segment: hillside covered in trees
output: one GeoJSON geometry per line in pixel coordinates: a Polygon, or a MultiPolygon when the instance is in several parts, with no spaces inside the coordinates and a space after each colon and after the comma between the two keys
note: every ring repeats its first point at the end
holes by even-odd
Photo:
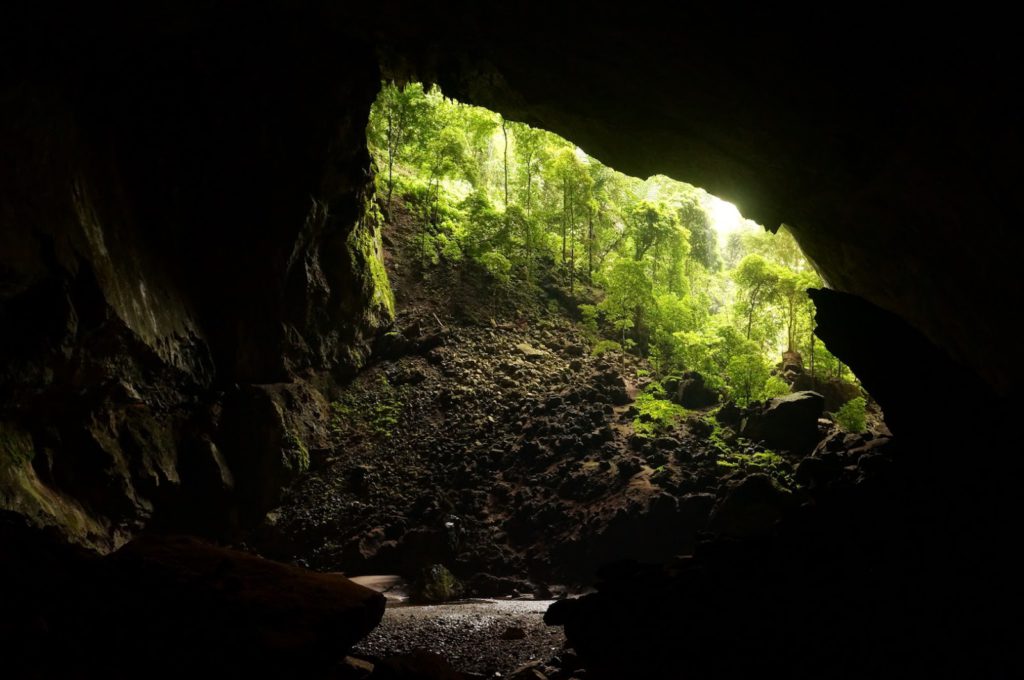
{"type": "Polygon", "coordinates": [[[813,308],[805,289],[824,285],[784,226],[776,235],[741,217],[735,208],[698,188],[660,175],[643,180],[618,173],[558,136],[446,98],[436,87],[426,92],[418,83],[402,87],[386,85],[372,110],[368,134],[379,168],[378,189],[385,212],[402,199],[418,220],[422,274],[429,277],[433,267],[472,261],[489,271],[497,295],[509,287],[535,286],[543,274],[555,277],[573,303],[596,353],[621,349],[647,359],[659,381],[693,370],[740,406],[789,392],[792,386],[774,368],[799,367],[804,375],[799,386],[855,396],[854,377],[813,335],[813,308]]]}

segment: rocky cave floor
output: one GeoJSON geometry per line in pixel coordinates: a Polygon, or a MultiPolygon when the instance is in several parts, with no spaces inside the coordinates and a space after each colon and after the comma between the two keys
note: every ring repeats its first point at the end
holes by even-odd
{"type": "Polygon", "coordinates": [[[578,661],[573,653],[565,648],[565,638],[561,628],[546,625],[542,617],[552,602],[548,600],[494,599],[475,599],[461,602],[409,607],[395,607],[387,609],[381,624],[353,649],[353,657],[377,663],[405,655],[418,666],[426,662],[425,650],[444,658],[444,664],[474,677],[565,677],[578,668],[578,661]]]}
{"type": "MultiPolygon", "coordinates": [[[[818,443],[811,454],[783,452],[770,463],[750,455],[766,449],[737,436],[742,409],[695,408],[671,430],[647,438],[634,432],[635,397],[650,381],[649,365],[614,352],[595,357],[582,331],[557,302],[567,292],[556,284],[541,282],[546,294],[496,289],[468,267],[433,266],[424,278],[414,223],[402,209],[384,235],[397,310],[395,328],[379,340],[374,359],[332,403],[333,448],[310,451],[310,468],[244,546],[267,557],[346,575],[397,574],[408,581],[415,600],[432,603],[455,598],[558,598],[587,588],[599,566],[622,559],[656,563],[690,552],[705,531],[739,537],[765,535],[786,509],[799,505],[806,489],[824,483],[855,483],[884,462],[888,432],[879,423],[868,434],[843,434],[826,419],[815,419],[818,443]],[[744,456],[723,454],[722,445],[744,456]]],[[[447,605],[444,615],[400,613],[391,608],[382,627],[361,651],[372,657],[406,653],[419,644],[456,660],[459,671],[506,674],[553,646],[560,632],[544,633],[539,613],[527,608],[505,612],[485,603],[447,605]],[[503,637],[507,630],[522,631],[527,642],[503,637]]],[[[555,677],[571,677],[570,666],[555,677]]]]}

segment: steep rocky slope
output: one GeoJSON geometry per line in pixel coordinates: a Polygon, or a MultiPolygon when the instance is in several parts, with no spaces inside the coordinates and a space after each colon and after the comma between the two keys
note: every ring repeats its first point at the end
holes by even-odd
{"type": "MultiPolygon", "coordinates": [[[[617,351],[594,357],[591,345],[559,300],[572,300],[565,289],[552,296],[559,284],[542,275],[542,287],[500,288],[470,262],[421,268],[417,224],[397,201],[394,222],[385,232],[397,305],[397,326],[382,336],[370,366],[338,395],[331,408],[332,443],[328,448],[310,451],[311,471],[296,483],[249,545],[278,559],[299,560],[315,568],[360,573],[399,573],[412,580],[432,564],[442,564],[467,581],[468,591],[488,595],[546,591],[546,584],[586,584],[600,565],[618,559],[658,561],[692,551],[698,534],[711,529],[746,534],[766,531],[785,508],[799,503],[794,471],[800,460],[831,432],[818,401],[775,430],[785,444],[796,431],[809,440],[779,456],[750,441],[737,442],[743,412],[731,406],[731,428],[719,426],[709,408],[695,410],[662,432],[640,435],[634,429],[636,395],[651,382],[649,365],[617,351]]],[[[836,435],[828,445],[831,451],[854,449],[875,437],[836,435]]],[[[756,436],[772,440],[770,431],[756,436]]]]}

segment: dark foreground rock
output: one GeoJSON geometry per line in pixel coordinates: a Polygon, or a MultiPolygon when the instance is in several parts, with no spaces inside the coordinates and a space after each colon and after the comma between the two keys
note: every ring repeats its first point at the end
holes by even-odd
{"type": "Polygon", "coordinates": [[[341,576],[313,572],[220,547],[187,537],[144,537],[103,559],[57,547],[52,539],[23,532],[21,565],[47,564],[49,555],[60,554],[63,573],[43,568],[37,578],[27,569],[20,570],[21,588],[32,595],[22,599],[17,613],[30,623],[14,627],[24,645],[16,660],[14,677],[177,677],[198,671],[221,677],[262,676],[270,673],[296,677],[318,676],[341,660],[349,649],[378,625],[384,610],[384,597],[341,576]]]}
{"type": "Polygon", "coordinates": [[[261,668],[308,666],[314,668],[339,658],[378,624],[384,612],[384,597],[341,576],[314,572],[225,549],[188,537],[152,538],[136,539],[107,559],[107,582],[113,591],[108,605],[121,609],[123,620],[130,623],[136,634],[146,633],[142,646],[152,646],[153,655],[163,651],[178,656],[214,654],[229,657],[240,655],[231,663],[254,662],[261,668]]]}
{"type": "Polygon", "coordinates": [[[777,537],[740,541],[717,540],[699,545],[696,554],[662,567],[637,567],[629,573],[606,573],[596,593],[555,603],[547,612],[546,623],[563,626],[569,645],[575,649],[590,678],[732,678],[736,677],[841,678],[900,677],[902,668],[937,677],[999,677],[1015,643],[1012,633],[994,617],[1007,594],[984,585],[989,595],[965,599],[936,597],[960,577],[977,587],[982,586],[982,573],[969,555],[934,560],[934,547],[943,544],[939,527],[913,528],[929,537],[907,546],[908,524],[896,522],[878,531],[891,517],[879,512],[842,516],[838,507],[806,513],[777,537]]]}
{"type": "Polygon", "coordinates": [[[747,416],[742,423],[741,429],[742,435],[752,440],[764,442],[770,447],[798,453],[809,453],[819,441],[818,420],[822,415],[824,407],[824,398],[815,392],[803,391],[769,400],[761,409],[747,416]]]}
{"type": "Polygon", "coordinates": [[[743,480],[719,503],[711,517],[709,527],[714,532],[729,536],[740,537],[766,535],[770,533],[775,523],[781,519],[786,509],[793,506],[793,494],[783,488],[769,476],[764,474],[753,474],[743,480]]]}
{"type": "Polygon", "coordinates": [[[387,658],[374,665],[373,674],[368,677],[374,680],[468,680],[466,675],[455,671],[447,661],[441,655],[423,650],[415,650],[407,654],[387,658]]]}

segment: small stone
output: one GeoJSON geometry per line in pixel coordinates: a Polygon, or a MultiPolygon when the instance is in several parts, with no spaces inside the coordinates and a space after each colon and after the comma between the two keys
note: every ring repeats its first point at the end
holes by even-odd
{"type": "Polygon", "coordinates": [[[499,639],[511,641],[512,640],[521,640],[527,637],[525,630],[519,627],[513,626],[509,626],[499,637],[499,639]]]}
{"type": "Polygon", "coordinates": [[[374,669],[374,664],[363,659],[347,656],[342,660],[339,672],[340,677],[346,680],[362,680],[372,676],[374,669]]]}
{"type": "Polygon", "coordinates": [[[548,680],[548,676],[542,671],[543,665],[540,661],[536,661],[527,664],[513,671],[510,676],[511,680],[548,680]]]}
{"type": "Polygon", "coordinates": [[[541,359],[549,355],[547,352],[543,350],[535,348],[531,345],[527,343],[519,343],[514,347],[527,359],[533,361],[541,359]]]}

